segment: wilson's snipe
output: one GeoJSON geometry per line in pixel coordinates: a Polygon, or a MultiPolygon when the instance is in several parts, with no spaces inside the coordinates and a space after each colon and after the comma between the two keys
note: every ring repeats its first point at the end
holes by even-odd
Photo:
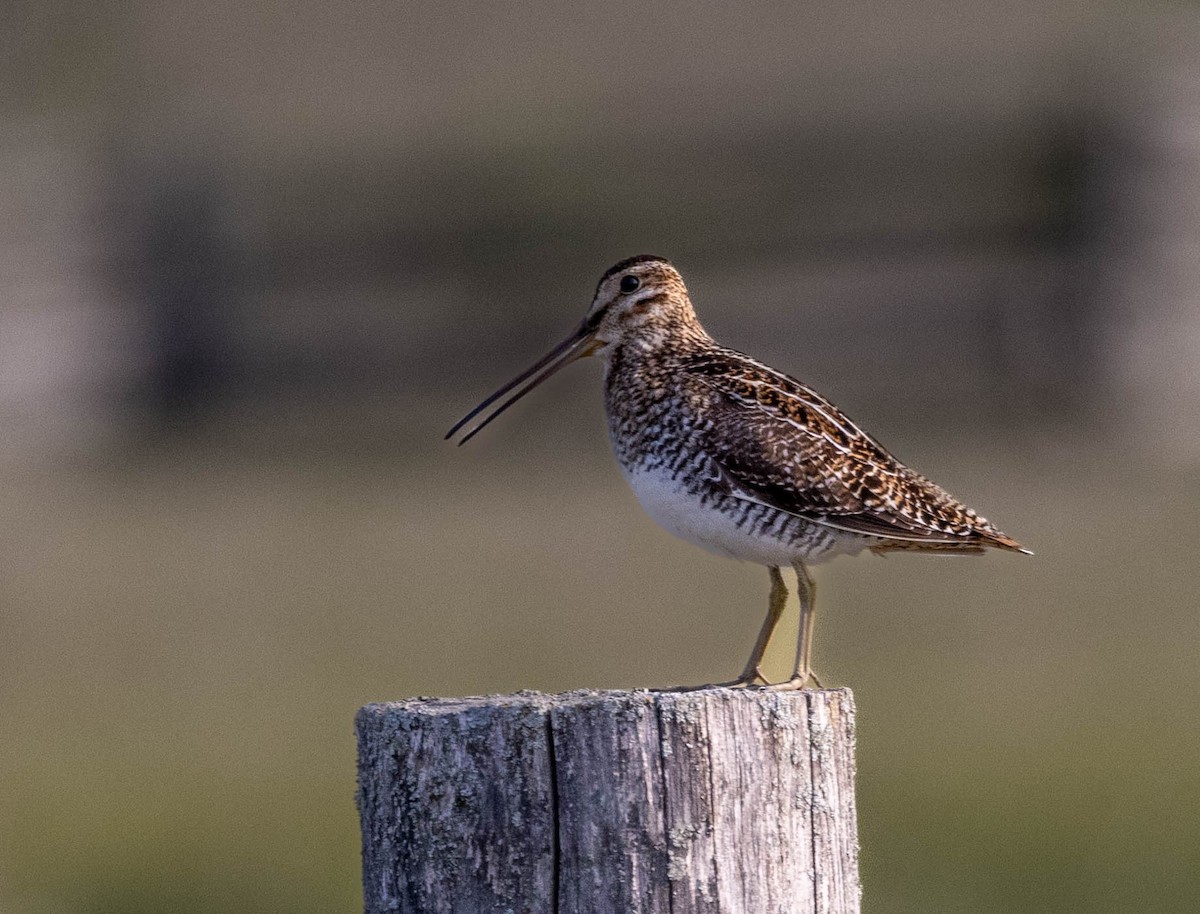
{"type": "Polygon", "coordinates": [[[570,336],[525,372],[498,390],[456,424],[445,437],[450,438],[484,410],[501,402],[460,439],[463,444],[512,404],[567,363],[597,353],[606,361],[605,400],[611,439],[619,463],[642,506],[664,529],[714,553],[766,565],[771,579],[770,607],[745,669],[730,685],[766,683],[759,667],[788,595],[780,570],[788,564],[796,571],[801,611],[798,645],[792,677],[775,688],[802,688],[817,681],[811,667],[814,585],[806,565],[844,554],[898,550],[979,553],[988,547],[1024,552],[1028,551],[933,483],[903,465],[831,403],[799,381],[716,343],[699,324],[680,273],[664,258],[644,255],[626,259],[603,273],[586,317],[570,336]]]}

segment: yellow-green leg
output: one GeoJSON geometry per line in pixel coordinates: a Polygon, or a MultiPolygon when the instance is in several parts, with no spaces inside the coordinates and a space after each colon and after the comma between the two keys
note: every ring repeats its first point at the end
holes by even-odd
{"type": "Polygon", "coordinates": [[[744,686],[760,681],[766,683],[760,668],[762,660],[775,629],[786,605],[787,595],[786,586],[779,568],[770,565],[769,570],[771,582],[768,611],[753,648],[749,659],[742,673],[737,679],[717,685],[729,687],[744,686]]]}
{"type": "Polygon", "coordinates": [[[819,679],[813,671],[811,662],[815,613],[815,598],[816,586],[802,561],[796,561],[792,567],[796,571],[800,609],[799,629],[795,662],[792,674],[788,681],[771,685],[770,689],[789,690],[801,689],[811,686],[822,687],[819,679]]]}

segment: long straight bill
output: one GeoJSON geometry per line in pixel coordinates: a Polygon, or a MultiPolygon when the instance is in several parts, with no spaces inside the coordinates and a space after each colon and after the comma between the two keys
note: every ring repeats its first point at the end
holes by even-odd
{"type": "Polygon", "coordinates": [[[581,324],[576,331],[528,369],[493,393],[456,423],[444,437],[448,440],[478,415],[507,394],[512,394],[483,419],[473,426],[458,442],[459,447],[464,444],[522,397],[567,364],[577,359],[589,355],[598,348],[587,327],[581,324]]]}

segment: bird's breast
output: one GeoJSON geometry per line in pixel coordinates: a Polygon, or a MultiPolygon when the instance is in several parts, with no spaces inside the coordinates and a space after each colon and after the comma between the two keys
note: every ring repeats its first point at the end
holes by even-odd
{"type": "Polygon", "coordinates": [[[787,566],[797,560],[815,561],[864,548],[870,542],[763,505],[735,498],[720,485],[714,463],[729,455],[708,454],[712,416],[705,403],[711,392],[701,385],[688,386],[685,375],[667,365],[618,360],[611,365],[606,380],[606,407],[610,437],[615,455],[628,482],[646,513],[663,529],[712,553],[765,565],[787,566]]]}
{"type": "Polygon", "coordinates": [[[652,520],[669,533],[717,555],[768,566],[788,566],[796,561],[819,562],[841,554],[855,554],[870,545],[868,538],[848,535],[765,506],[740,500],[724,494],[705,476],[679,474],[666,465],[622,463],[622,470],[639,503],[652,520]]]}

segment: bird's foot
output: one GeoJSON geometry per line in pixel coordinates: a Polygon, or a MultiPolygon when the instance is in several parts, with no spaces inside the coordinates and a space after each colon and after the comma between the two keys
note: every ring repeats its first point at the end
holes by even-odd
{"type": "Polygon", "coordinates": [[[757,668],[745,672],[735,680],[709,684],[704,688],[755,688],[767,685],[768,682],[759,669],[757,668]]]}
{"type": "Polygon", "coordinates": [[[758,668],[746,671],[734,680],[690,686],[679,686],[654,690],[652,691],[672,693],[698,691],[716,688],[757,688],[770,685],[758,668]]]}
{"type": "Polygon", "coordinates": [[[767,690],[776,691],[791,691],[807,689],[824,689],[823,685],[816,674],[810,670],[796,673],[786,681],[764,685],[767,690]]]}

